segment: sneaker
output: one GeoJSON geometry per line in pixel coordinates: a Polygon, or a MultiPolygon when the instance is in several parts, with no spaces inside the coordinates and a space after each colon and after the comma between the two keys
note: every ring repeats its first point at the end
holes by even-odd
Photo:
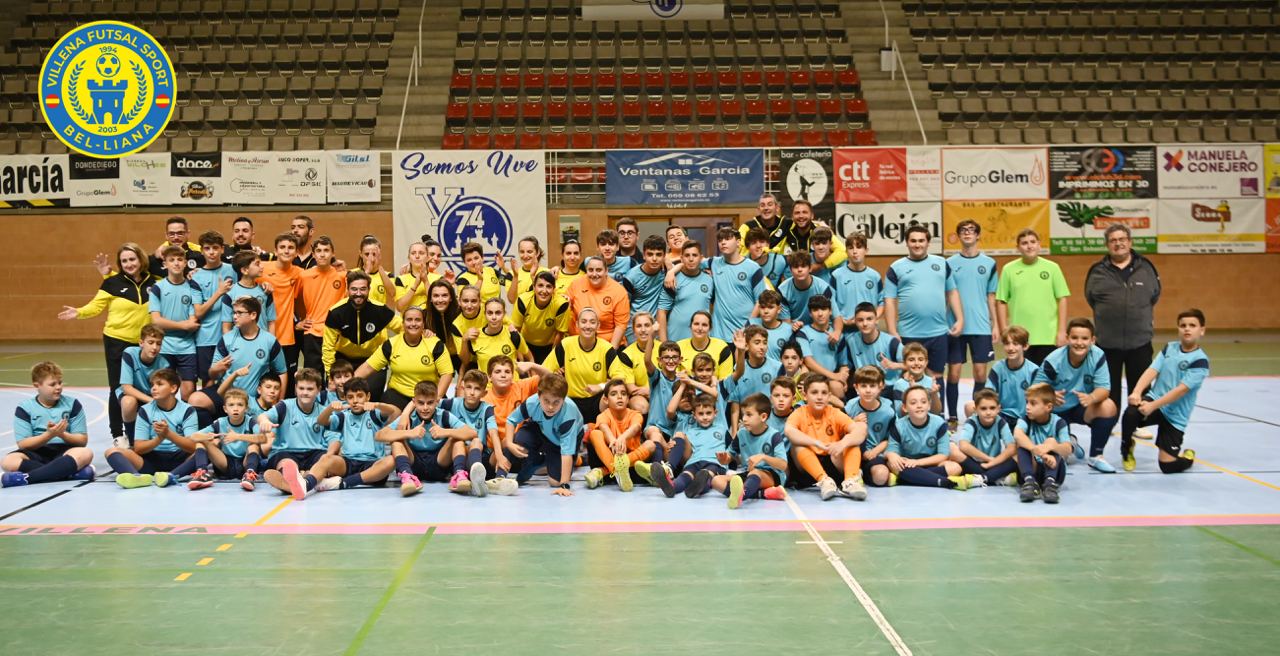
{"type": "Polygon", "coordinates": [[[95,479],[96,473],[95,467],[91,464],[89,464],[77,471],[71,478],[71,480],[91,481],[95,479]]]}
{"type": "Polygon", "coordinates": [[[635,472],[642,480],[651,485],[654,484],[651,473],[652,466],[649,462],[643,461],[638,461],[634,464],[633,468],[635,472]]]}
{"type": "Polygon", "coordinates": [[[1000,485],[1005,486],[1014,487],[1018,487],[1018,475],[1015,471],[1015,473],[1011,473],[1000,481],[1000,485]]]}
{"type": "Polygon", "coordinates": [[[654,485],[660,488],[667,498],[673,498],[675,494],[673,483],[670,475],[665,467],[659,467],[651,469],[651,474],[654,485]]]}
{"type": "Polygon", "coordinates": [[[670,464],[666,462],[662,462],[661,467],[667,476],[670,480],[674,481],[676,475],[672,468],[670,464]]]}
{"type": "Polygon", "coordinates": [[[898,475],[891,472],[888,477],[887,486],[892,487],[898,485],[898,475]]]}
{"type": "Polygon", "coordinates": [[[614,473],[615,479],[621,491],[626,492],[630,492],[633,488],[633,482],[630,476],[630,470],[631,468],[629,458],[624,454],[616,454],[614,460],[614,473]]]}
{"type": "Polygon", "coordinates": [[[192,491],[207,488],[213,486],[214,482],[214,478],[206,469],[198,469],[193,475],[187,485],[188,489],[192,491]]]}
{"type": "Polygon", "coordinates": [[[786,491],[780,486],[774,486],[764,490],[763,497],[768,500],[781,501],[786,500],[786,491]]]}
{"type": "Polygon", "coordinates": [[[403,497],[411,496],[422,491],[423,485],[419,479],[411,472],[405,471],[398,474],[400,482],[400,492],[403,497]]]}
{"type": "Polygon", "coordinates": [[[279,469],[285,486],[294,499],[300,501],[306,498],[308,491],[306,487],[306,482],[296,462],[290,459],[284,459],[279,469]]]}
{"type": "Polygon", "coordinates": [[[471,482],[470,491],[471,495],[477,497],[484,497],[488,494],[488,490],[487,486],[483,484],[487,474],[484,464],[477,462],[471,466],[468,477],[471,482]]]}
{"type": "Polygon", "coordinates": [[[957,476],[951,476],[947,478],[956,485],[955,489],[961,491],[966,491],[970,489],[982,487],[986,486],[985,478],[976,474],[965,474],[957,476]]]}
{"type": "Polygon", "coordinates": [[[484,485],[489,493],[502,496],[511,496],[516,494],[518,490],[518,484],[515,480],[504,477],[492,479],[485,481],[484,485]]]}
{"type": "Polygon", "coordinates": [[[1138,427],[1133,434],[1133,438],[1144,440],[1153,440],[1155,436],[1147,427],[1138,427]]]}
{"type": "Polygon", "coordinates": [[[153,482],[155,486],[163,488],[172,485],[174,482],[173,478],[169,472],[158,472],[153,475],[153,482]]]}
{"type": "Polygon", "coordinates": [[[470,494],[471,484],[467,471],[458,470],[452,476],[449,482],[449,491],[460,494],[470,494]]]}
{"type": "Polygon", "coordinates": [[[1084,449],[1079,443],[1076,437],[1073,435],[1070,439],[1073,448],[1072,454],[1076,461],[1084,460],[1086,456],[1084,449]]]}
{"type": "Polygon", "coordinates": [[[743,501],[744,488],[744,484],[740,475],[735,475],[730,478],[729,483],[728,509],[736,509],[740,507],[743,501]]]}
{"type": "Polygon", "coordinates": [[[255,490],[255,483],[259,480],[259,476],[255,470],[247,470],[240,481],[240,486],[243,491],[251,492],[255,490]]]}
{"type": "Polygon", "coordinates": [[[1055,479],[1051,477],[1047,477],[1043,486],[1041,494],[1044,502],[1048,504],[1055,504],[1059,503],[1059,487],[1055,479]]]}
{"type": "Polygon", "coordinates": [[[338,476],[330,476],[319,481],[313,489],[316,493],[341,489],[342,485],[342,477],[338,476]]]}
{"type": "Polygon", "coordinates": [[[1133,472],[1136,468],[1136,459],[1133,453],[1122,455],[1122,463],[1123,469],[1127,472],[1133,472]]]}
{"type": "Polygon", "coordinates": [[[841,484],[840,493],[846,497],[858,501],[865,501],[867,497],[867,490],[860,476],[853,479],[847,479],[841,484]]]}
{"type": "Polygon", "coordinates": [[[112,436],[112,447],[119,449],[127,449],[131,448],[130,439],[126,436],[122,435],[112,436]]]}
{"type": "Polygon", "coordinates": [[[1100,456],[1087,458],[1087,462],[1088,466],[1101,473],[1108,474],[1116,473],[1116,469],[1100,456]]]}
{"type": "Polygon", "coordinates": [[[1040,487],[1034,480],[1028,479],[1022,483],[1019,492],[1019,500],[1024,503],[1033,502],[1040,494],[1040,487]]]}
{"type": "Polygon", "coordinates": [[[1196,458],[1196,454],[1195,450],[1191,449],[1187,449],[1182,451],[1179,455],[1179,457],[1187,459],[1194,461],[1196,458]]]}
{"type": "Polygon", "coordinates": [[[149,474],[143,474],[123,473],[116,476],[115,481],[119,486],[125,489],[133,489],[152,486],[153,482],[153,476],[149,474]]]}
{"type": "Polygon", "coordinates": [[[24,486],[28,484],[28,477],[27,473],[14,471],[16,472],[6,472],[0,475],[0,487],[11,487],[24,486]]]}
{"type": "Polygon", "coordinates": [[[700,497],[708,487],[714,475],[710,470],[701,470],[695,475],[693,479],[684,491],[685,496],[691,499],[700,497]]]}
{"type": "Polygon", "coordinates": [[[818,487],[821,500],[828,501],[838,495],[837,485],[831,477],[827,476],[818,482],[817,487],[818,487]]]}
{"type": "Polygon", "coordinates": [[[948,431],[952,433],[956,432],[958,428],[958,418],[953,416],[948,418],[947,421],[948,431]]]}
{"type": "Polygon", "coordinates": [[[585,482],[588,489],[594,489],[600,487],[603,483],[607,474],[602,468],[593,468],[588,471],[585,476],[585,482]]]}

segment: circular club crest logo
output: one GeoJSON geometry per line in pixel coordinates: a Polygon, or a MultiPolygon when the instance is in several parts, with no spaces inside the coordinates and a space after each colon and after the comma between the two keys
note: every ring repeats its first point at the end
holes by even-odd
{"type": "Polygon", "coordinates": [[[174,112],[175,78],[173,64],[160,44],[147,32],[131,24],[115,21],[99,21],[82,25],[65,34],[48,53],[41,70],[40,107],[46,122],[61,141],[71,150],[92,157],[108,159],[117,158],[143,150],[163,132],[174,112]]]}
{"type": "Polygon", "coordinates": [[[935,263],[931,265],[932,270],[935,271],[941,271],[941,267],[940,265],[935,263]]]}
{"type": "Polygon", "coordinates": [[[478,196],[459,196],[456,201],[441,211],[436,238],[444,251],[442,261],[458,271],[465,270],[461,254],[462,247],[469,242],[476,242],[482,245],[486,259],[492,258],[495,253],[507,253],[512,245],[513,226],[510,215],[505,208],[489,198],[478,196]]]}
{"type": "Polygon", "coordinates": [[[1051,277],[1048,271],[1044,271],[1040,272],[1039,277],[1043,280],[1047,280],[1051,277]]]}
{"type": "Polygon", "coordinates": [[[266,356],[266,352],[262,349],[258,349],[255,353],[256,358],[259,360],[263,360],[266,356]]]}
{"type": "Polygon", "coordinates": [[[870,280],[869,280],[867,281],[866,282],[866,287],[869,291],[870,290],[874,288],[874,281],[870,280]]]}
{"type": "Polygon", "coordinates": [[[597,372],[601,371],[602,367],[600,362],[595,362],[592,366],[593,371],[597,372]]]}
{"type": "Polygon", "coordinates": [[[428,355],[424,355],[420,357],[420,363],[425,366],[430,365],[431,363],[431,359],[428,355]]]}
{"type": "Polygon", "coordinates": [[[978,273],[981,275],[985,275],[987,272],[986,266],[980,265],[978,267],[978,273]]]}
{"type": "Polygon", "coordinates": [[[673,17],[679,13],[683,7],[683,0],[633,0],[633,2],[643,2],[649,5],[654,14],[661,18],[669,18],[673,17]]]}
{"type": "Polygon", "coordinates": [[[192,304],[190,295],[183,295],[181,298],[181,304],[185,306],[189,306],[192,304]]]}

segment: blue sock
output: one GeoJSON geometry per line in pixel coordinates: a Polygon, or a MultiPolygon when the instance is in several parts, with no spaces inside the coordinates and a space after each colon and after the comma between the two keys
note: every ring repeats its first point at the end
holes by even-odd
{"type": "Polygon", "coordinates": [[[261,456],[258,452],[249,451],[246,456],[244,462],[246,470],[257,471],[261,468],[261,456]]]}
{"type": "Polygon", "coordinates": [[[197,448],[194,454],[193,453],[196,468],[209,470],[209,460],[207,450],[203,448],[197,448]]]}
{"type": "Polygon", "coordinates": [[[452,464],[452,470],[455,472],[463,470],[465,467],[466,459],[466,455],[458,455],[454,456],[452,464]]]}
{"type": "Polygon", "coordinates": [[[361,474],[351,474],[346,476],[342,479],[341,486],[342,489],[348,489],[358,487],[364,483],[361,474]]]}
{"type": "Polygon", "coordinates": [[[117,474],[138,474],[137,470],[132,464],[129,459],[119,452],[107,455],[106,459],[108,463],[117,474]]]}
{"type": "Polygon", "coordinates": [[[953,383],[949,381],[945,383],[945,394],[948,411],[948,418],[957,418],[959,409],[959,382],[953,383]]]}
{"type": "Polygon", "coordinates": [[[136,421],[125,421],[124,424],[125,434],[129,439],[130,444],[132,444],[134,436],[136,421]]]}
{"type": "Polygon", "coordinates": [[[196,462],[196,456],[193,454],[176,467],[169,473],[175,479],[180,479],[193,473],[197,469],[196,462]]]}
{"type": "Polygon", "coordinates": [[[753,474],[746,477],[744,484],[744,498],[755,498],[760,492],[761,481],[759,477],[753,474]]]}
{"type": "Polygon", "coordinates": [[[682,467],[685,461],[685,446],[688,442],[682,438],[673,439],[673,445],[669,452],[667,461],[673,469],[678,470],[682,467]]]}
{"type": "Polygon", "coordinates": [[[974,384],[973,391],[975,396],[980,390],[986,389],[985,380],[981,380],[975,379],[974,384]]]}
{"type": "Polygon", "coordinates": [[[1113,429],[1118,421],[1118,417],[1103,418],[1099,417],[1094,419],[1093,423],[1090,425],[1091,439],[1089,451],[1089,456],[1094,457],[1101,456],[1104,450],[1113,429]]]}
{"type": "Polygon", "coordinates": [[[40,467],[40,465],[34,461],[29,459],[21,461],[19,465],[19,471],[23,473],[31,473],[40,467]]]}
{"type": "Polygon", "coordinates": [[[394,460],[395,462],[395,470],[397,474],[411,471],[411,464],[407,456],[396,456],[394,460]]]}
{"type": "Polygon", "coordinates": [[[674,481],[673,485],[675,493],[680,493],[684,491],[693,480],[693,475],[683,471],[674,481]]]}
{"type": "Polygon", "coordinates": [[[214,421],[214,413],[208,409],[192,406],[196,413],[198,425],[201,426],[208,426],[214,421]]]}
{"type": "Polygon", "coordinates": [[[309,491],[315,488],[318,482],[317,478],[310,474],[305,474],[304,477],[305,485],[305,489],[309,491]]]}
{"type": "Polygon", "coordinates": [[[656,444],[654,450],[649,459],[650,464],[657,464],[664,461],[666,453],[664,447],[657,445],[656,444]]]}
{"type": "Polygon", "coordinates": [[[70,478],[79,469],[73,457],[62,455],[28,473],[28,483],[32,484],[63,480],[70,478]]]}
{"type": "Polygon", "coordinates": [[[466,457],[465,464],[466,469],[469,471],[473,465],[481,462],[483,453],[481,449],[473,448],[468,450],[466,457]]]}

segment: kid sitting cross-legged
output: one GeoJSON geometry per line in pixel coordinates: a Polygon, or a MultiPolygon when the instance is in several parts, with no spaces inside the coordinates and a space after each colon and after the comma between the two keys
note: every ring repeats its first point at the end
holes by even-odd
{"type": "MultiPolygon", "coordinates": [[[[197,443],[193,455],[170,473],[176,478],[191,473],[191,479],[187,486],[190,491],[212,487],[216,475],[223,478],[249,481],[245,491],[254,490],[253,481],[248,479],[248,473],[260,468],[260,454],[258,446],[266,440],[255,432],[256,422],[248,413],[250,401],[247,395],[242,389],[232,388],[222,394],[225,417],[217,419],[192,437],[197,443]]],[[[270,378],[278,388],[280,382],[279,378],[270,378]]]]}
{"type": "Polygon", "coordinates": [[[447,482],[450,478],[451,444],[468,442],[476,439],[478,434],[476,430],[439,406],[437,384],[431,381],[420,381],[415,385],[413,400],[401,414],[394,427],[383,428],[374,438],[380,441],[390,443],[395,472],[401,483],[401,496],[409,496],[422,491],[422,479],[434,482],[447,482]]]}
{"type": "MultiPolygon", "coordinates": [[[[719,461],[719,455],[726,450],[726,440],[727,428],[718,412],[716,399],[706,393],[694,398],[692,411],[694,422],[686,425],[674,434],[674,442],[688,442],[691,453],[679,476],[673,481],[662,468],[654,468],[651,473],[655,483],[669,499],[678,493],[683,492],[687,498],[696,498],[704,494],[715,475],[723,475],[726,471],[719,461]]],[[[677,397],[672,401],[673,406],[682,395],[678,387],[677,397]]]]}
{"type": "Polygon", "coordinates": [[[741,404],[741,425],[729,448],[728,454],[720,454],[727,465],[732,464],[738,468],[738,473],[719,475],[712,479],[711,486],[727,495],[729,509],[737,509],[745,499],[754,499],[763,492],[765,498],[782,499],[782,487],[786,482],[787,460],[790,444],[783,433],[771,428],[768,423],[770,399],[760,392],[744,398],[741,404]]]}
{"type": "Polygon", "coordinates": [[[585,476],[588,489],[599,487],[610,476],[615,478],[620,489],[625,492],[632,490],[633,486],[630,474],[631,465],[639,461],[647,461],[657,447],[652,441],[642,440],[640,433],[643,423],[642,415],[629,407],[629,395],[626,382],[618,378],[605,383],[604,395],[607,408],[599,416],[588,436],[590,447],[588,458],[592,467],[585,476]]]}
{"type": "Polygon", "coordinates": [[[792,445],[791,453],[798,467],[807,475],[807,479],[797,481],[797,490],[816,482],[822,501],[830,500],[838,493],[858,501],[866,500],[866,490],[862,480],[860,446],[866,438],[867,426],[865,422],[856,422],[838,408],[829,405],[831,398],[827,377],[817,373],[806,376],[803,384],[807,404],[796,410],[787,421],[785,432],[792,445]],[[841,479],[838,490],[836,476],[841,479]]]}
{"type": "Polygon", "coordinates": [[[969,416],[960,429],[957,442],[952,447],[951,459],[960,464],[965,473],[982,476],[988,485],[1015,485],[1017,480],[1016,448],[1011,430],[1001,418],[1001,409],[996,391],[982,388],[975,395],[976,412],[969,416]]]}
{"type": "Polygon", "coordinates": [[[0,484],[6,487],[70,479],[89,480],[94,479],[93,454],[86,446],[88,442],[87,424],[82,405],[78,400],[62,393],[62,372],[58,364],[44,360],[32,367],[31,376],[36,392],[36,397],[22,401],[15,410],[13,432],[18,450],[3,457],[2,464],[4,473],[0,478],[0,484]]]}

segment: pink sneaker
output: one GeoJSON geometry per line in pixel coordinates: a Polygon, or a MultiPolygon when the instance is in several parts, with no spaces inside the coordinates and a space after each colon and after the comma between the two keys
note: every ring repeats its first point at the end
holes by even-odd
{"type": "Polygon", "coordinates": [[[780,501],[785,500],[786,494],[783,488],[779,486],[774,486],[765,489],[763,495],[765,499],[769,500],[780,501]]]}
{"type": "Polygon", "coordinates": [[[416,494],[422,491],[423,485],[416,476],[409,472],[400,472],[399,479],[401,483],[400,490],[401,494],[406,497],[416,494]]]}
{"type": "Polygon", "coordinates": [[[449,484],[450,491],[460,494],[469,495],[471,491],[471,483],[467,471],[459,470],[452,475],[449,484]]]}

